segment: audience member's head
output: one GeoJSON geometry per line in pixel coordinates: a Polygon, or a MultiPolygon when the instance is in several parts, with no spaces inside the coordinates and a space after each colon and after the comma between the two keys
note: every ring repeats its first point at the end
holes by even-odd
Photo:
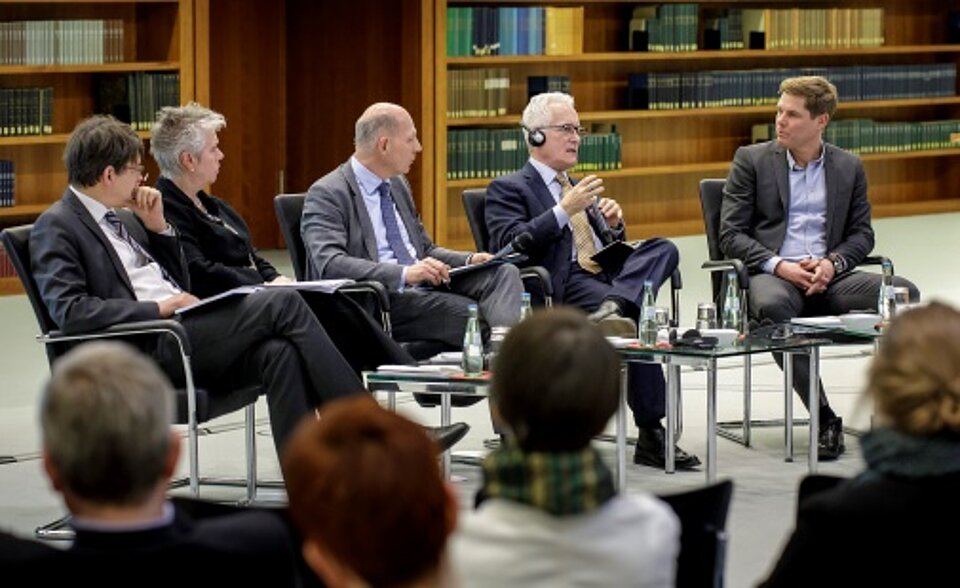
{"type": "Polygon", "coordinates": [[[838,94],[835,86],[825,78],[821,76],[801,76],[784,79],[780,84],[779,93],[803,98],[805,107],[809,112],[812,119],[825,113],[832,119],[838,105],[838,94]]]}
{"type": "Polygon", "coordinates": [[[117,342],[90,342],[72,350],[55,363],[51,377],[42,394],[40,408],[44,463],[53,486],[63,494],[68,506],[74,514],[90,515],[107,508],[136,508],[153,503],[162,505],[167,482],[172,475],[179,455],[179,438],[172,428],[175,397],[168,380],[151,360],[128,345],[117,342]]]}
{"type": "Polygon", "coordinates": [[[582,313],[572,309],[558,309],[536,313],[511,329],[505,338],[496,359],[491,388],[491,401],[503,424],[507,426],[522,450],[529,452],[560,452],[577,451],[586,447],[594,436],[601,432],[616,410],[619,397],[619,361],[615,351],[602,334],[582,313]]]}
{"type": "Polygon", "coordinates": [[[212,138],[226,126],[226,119],[222,114],[200,105],[195,102],[191,102],[183,106],[162,108],[157,114],[157,119],[151,130],[150,152],[160,168],[161,175],[170,178],[178,178],[196,165],[185,163],[185,159],[198,163],[205,148],[212,138]]]}
{"type": "Polygon", "coordinates": [[[446,539],[456,526],[457,503],[441,477],[434,444],[419,425],[380,407],[370,396],[357,396],[325,404],[318,419],[305,419],[286,446],[282,459],[291,514],[304,538],[304,558],[331,588],[346,586],[403,586],[418,582],[428,584],[443,577],[446,539]]]}
{"type": "Polygon", "coordinates": [[[884,423],[905,434],[924,436],[946,433],[960,434],[960,312],[944,303],[933,302],[928,305],[905,311],[894,319],[880,343],[879,351],[870,368],[866,392],[874,401],[878,416],[884,423]]]}
{"type": "MultiPolygon", "coordinates": [[[[96,115],[82,121],[74,129],[66,145],[63,157],[68,173],[68,182],[78,188],[91,187],[99,183],[108,167],[116,174],[124,174],[132,164],[139,164],[143,154],[143,143],[131,126],[110,116],[96,115]]],[[[136,169],[138,179],[143,169],[136,169]]]]}

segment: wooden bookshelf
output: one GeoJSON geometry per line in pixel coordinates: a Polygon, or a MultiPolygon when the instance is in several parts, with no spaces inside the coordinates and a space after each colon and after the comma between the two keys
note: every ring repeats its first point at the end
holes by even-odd
{"type": "MultiPolygon", "coordinates": [[[[627,51],[628,22],[635,5],[679,4],[675,1],[645,2],[606,0],[602,2],[573,1],[473,2],[466,0],[434,0],[434,82],[430,88],[436,112],[432,145],[425,143],[433,171],[433,235],[438,242],[451,247],[470,248],[473,241],[461,205],[461,191],[486,185],[492,178],[449,180],[446,176],[447,130],[452,129],[516,127],[527,100],[527,76],[567,75],[582,123],[614,123],[622,138],[622,169],[598,173],[606,179],[607,191],[622,203],[630,237],[693,235],[703,231],[697,187],[701,178],[725,176],[736,147],[749,143],[753,124],[773,122],[774,105],[673,110],[630,110],[626,108],[626,79],[630,73],[865,65],[904,65],[960,62],[960,45],[947,44],[945,18],[948,10],[960,10],[959,0],[917,0],[907,3],[896,0],[803,2],[786,0],[748,2],[707,0],[700,3],[700,10],[728,7],[773,8],[883,7],[884,46],[858,49],[738,50],[653,53],[627,51]],[[447,57],[447,8],[478,6],[584,6],[583,54],[447,57]],[[447,71],[493,67],[509,69],[508,115],[490,118],[447,118],[447,71]]],[[[894,216],[960,210],[955,186],[960,184],[960,148],[863,155],[875,216],[894,216]]],[[[881,122],[934,120],[960,118],[960,96],[921,99],[845,101],[842,94],[838,117],[871,118],[881,122]]],[[[703,18],[697,38],[702,42],[703,18]]]]}
{"type": "MultiPolygon", "coordinates": [[[[98,73],[173,72],[179,74],[180,101],[193,100],[198,84],[195,74],[195,47],[197,31],[193,12],[207,0],[87,0],[82,2],[23,0],[0,0],[0,21],[17,21],[89,19],[120,20],[123,24],[122,60],[116,62],[80,64],[0,65],[0,84],[4,87],[53,87],[52,134],[0,137],[0,158],[15,161],[15,206],[0,209],[0,227],[31,221],[61,195],[68,182],[62,160],[62,151],[72,129],[82,119],[94,113],[98,73]]],[[[144,161],[154,177],[157,171],[147,156],[144,161]]],[[[147,140],[149,133],[140,131],[140,136],[147,140]]]]}

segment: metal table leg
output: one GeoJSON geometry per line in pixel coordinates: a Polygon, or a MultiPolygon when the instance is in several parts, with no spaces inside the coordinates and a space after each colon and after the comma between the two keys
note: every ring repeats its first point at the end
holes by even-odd
{"type": "Polygon", "coordinates": [[[626,403],[628,371],[626,363],[621,363],[620,370],[620,394],[615,418],[616,428],[616,480],[617,488],[622,494],[626,489],[626,403]]]}
{"type": "Polygon", "coordinates": [[[716,480],[716,472],[717,468],[716,459],[717,442],[716,437],[717,415],[717,401],[716,397],[717,383],[717,359],[711,358],[707,365],[707,443],[706,466],[706,477],[708,485],[716,480]]]}
{"type": "Polygon", "coordinates": [[[810,415],[809,422],[809,438],[808,469],[810,473],[816,473],[818,466],[819,409],[819,346],[813,346],[809,348],[810,378],[808,394],[809,411],[810,415]]]}

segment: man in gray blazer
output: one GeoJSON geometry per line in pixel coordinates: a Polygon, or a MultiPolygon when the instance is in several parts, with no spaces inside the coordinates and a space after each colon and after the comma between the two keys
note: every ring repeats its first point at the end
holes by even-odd
{"type": "Polygon", "coordinates": [[[470,253],[449,250],[433,244],[420,221],[405,177],[421,148],[413,120],[406,110],[395,104],[377,103],[367,108],[356,123],[355,152],[349,160],[313,184],[306,197],[301,230],[308,255],[307,275],[310,279],[345,278],[380,281],[390,293],[393,334],[398,341],[429,340],[457,349],[461,346],[468,315],[467,306],[477,301],[482,321],[487,327],[512,325],[518,321],[522,287],[517,267],[504,264],[451,277],[450,268],[486,262],[493,256],[486,252],[470,253]]]}
{"type": "MultiPolygon", "coordinates": [[[[874,248],[866,179],[860,158],[823,141],[822,135],[838,104],[836,88],[827,80],[817,75],[785,79],[781,84],[776,119],[777,140],[738,148],[725,185],[721,213],[721,249],[727,257],[742,259],[751,273],[749,309],[754,319],[786,322],[796,316],[835,315],[855,310],[877,308],[880,274],[853,271],[874,248]]],[[[835,459],[845,450],[841,420],[831,409],[821,385],[819,459],[835,459]]],[[[809,379],[809,359],[798,357],[794,361],[794,387],[806,405],[809,379]]],[[[912,300],[919,300],[919,290],[909,281],[896,277],[896,285],[909,287],[912,300]]],[[[778,364],[782,365],[782,355],[775,354],[778,364]]]]}

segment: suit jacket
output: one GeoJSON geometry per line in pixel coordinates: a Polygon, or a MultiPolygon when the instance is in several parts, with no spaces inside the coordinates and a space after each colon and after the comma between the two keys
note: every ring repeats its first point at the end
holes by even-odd
{"type": "MultiPolygon", "coordinates": [[[[775,141],[740,147],[737,151],[726,182],[721,210],[720,246],[725,256],[743,260],[752,274],[760,273],[764,262],[777,254],[786,236],[790,188],[787,157],[787,150],[775,141]]],[[[871,223],[866,179],[861,160],[857,156],[824,142],[824,168],[826,188],[826,238],[827,252],[841,254],[851,269],[859,264],[874,247],[874,235],[871,223]]]]}
{"type": "MultiPolygon", "coordinates": [[[[67,550],[56,549],[28,540],[19,540],[18,559],[11,562],[37,585],[76,584],[78,580],[94,581],[99,586],[127,586],[218,585],[311,586],[320,583],[307,569],[300,556],[300,539],[282,510],[259,508],[210,509],[206,506],[190,507],[190,514],[177,503],[174,519],[170,524],[149,530],[108,532],[78,529],[73,545],[67,550]]],[[[6,570],[7,556],[0,558],[4,565],[0,570],[6,570]]],[[[0,535],[0,544],[7,545],[0,535]]]]}
{"type": "Polygon", "coordinates": [[[280,274],[268,261],[259,256],[252,244],[248,227],[241,216],[225,201],[201,191],[199,197],[210,216],[204,215],[180,189],[175,183],[167,178],[161,177],[155,185],[163,197],[164,213],[169,222],[176,227],[187,262],[192,288],[192,293],[201,298],[211,296],[238,286],[264,283],[272,280],[280,274]]]}
{"type": "MultiPolygon", "coordinates": [[[[487,188],[485,215],[490,237],[490,250],[498,250],[508,245],[519,233],[528,232],[533,236],[533,250],[528,253],[528,264],[544,266],[550,272],[556,297],[562,301],[570,270],[573,236],[569,226],[559,227],[552,210],[556,202],[539,173],[531,163],[527,162],[523,168],[517,172],[495,179],[487,188]]],[[[615,240],[624,240],[625,230],[611,230],[593,205],[585,211],[592,227],[604,246],[615,240]]]]}
{"type": "MultiPolygon", "coordinates": [[[[402,275],[402,266],[395,263],[380,263],[374,231],[355,175],[348,161],[313,184],[308,191],[305,202],[301,230],[308,256],[307,275],[309,279],[330,279],[343,278],[380,281],[390,291],[396,291],[402,275]]],[[[431,241],[418,217],[407,179],[401,175],[390,179],[391,191],[399,214],[419,260],[429,255],[451,266],[463,266],[469,254],[439,247],[431,241]]]]}
{"type": "MultiPolygon", "coordinates": [[[[43,301],[51,318],[66,333],[86,332],[101,329],[116,323],[160,319],[158,304],[151,301],[137,302],[132,284],[116,253],[97,223],[69,187],[60,199],[39,217],[33,227],[30,238],[31,268],[43,301]]],[[[190,279],[178,236],[167,236],[148,231],[130,211],[118,210],[118,215],[132,237],[141,244],[184,290],[190,291],[190,279]]]]}

